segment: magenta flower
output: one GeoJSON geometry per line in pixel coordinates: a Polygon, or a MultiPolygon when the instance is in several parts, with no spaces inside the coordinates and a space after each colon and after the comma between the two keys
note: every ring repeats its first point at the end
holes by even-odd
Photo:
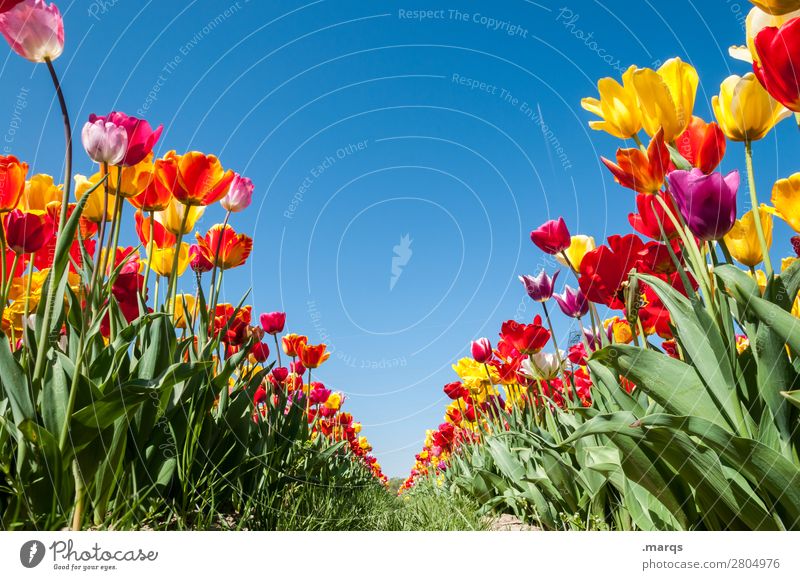
{"type": "Polygon", "coordinates": [[[545,302],[552,297],[554,290],[554,283],[558,276],[559,270],[552,277],[548,277],[544,269],[536,276],[529,275],[519,276],[519,280],[523,283],[530,298],[535,301],[540,302],[545,302]]]}
{"type": "Polygon", "coordinates": [[[724,177],[717,172],[706,175],[698,168],[690,171],[676,170],[668,174],[669,187],[679,211],[684,218],[690,231],[701,240],[705,241],[721,239],[734,225],[736,218],[736,197],[740,181],[739,173],[735,170],[724,177]]]}
{"type": "Polygon", "coordinates": [[[571,238],[565,222],[560,216],[557,220],[550,220],[531,232],[530,236],[533,243],[545,253],[553,255],[558,254],[570,247],[571,242],[571,238]]]}
{"type": "Polygon", "coordinates": [[[261,326],[266,333],[272,335],[276,335],[284,330],[286,319],[286,312],[272,312],[270,313],[264,313],[260,315],[261,326]]]}
{"type": "Polygon", "coordinates": [[[236,173],[227,194],[219,202],[225,210],[231,212],[238,212],[247,208],[251,203],[254,187],[253,181],[236,173]]]}
{"type": "Polygon", "coordinates": [[[207,259],[202,251],[197,244],[192,244],[189,248],[189,255],[190,267],[195,273],[200,274],[211,271],[214,267],[212,263],[207,259]]]}
{"type": "Polygon", "coordinates": [[[89,122],[94,123],[99,120],[112,123],[117,126],[123,127],[127,134],[128,144],[126,152],[120,164],[124,166],[136,165],[145,159],[152,151],[163,130],[163,124],[154,131],[148,121],[119,112],[112,112],[105,117],[90,115],[89,122]]]}
{"type": "Polygon", "coordinates": [[[492,357],[492,349],[490,341],[486,338],[479,338],[471,343],[471,352],[474,360],[482,364],[488,362],[492,357]]]}
{"type": "Polygon", "coordinates": [[[579,318],[587,314],[589,309],[589,304],[583,292],[579,289],[574,289],[568,285],[566,285],[562,294],[554,294],[553,297],[556,301],[564,314],[574,318],[579,318]]]}
{"type": "Polygon", "coordinates": [[[57,6],[52,3],[48,6],[43,0],[25,0],[10,8],[6,8],[7,2],[2,3],[5,11],[0,12],[0,31],[6,39],[13,50],[23,57],[31,61],[41,63],[47,59],[54,60],[62,54],[64,46],[64,29],[62,17],[57,6]]]}
{"type": "Polygon", "coordinates": [[[128,136],[125,129],[110,122],[98,119],[93,122],[87,122],[83,127],[81,136],[83,145],[90,158],[97,163],[106,163],[117,166],[123,159],[127,150],[128,142],[128,136]]]}

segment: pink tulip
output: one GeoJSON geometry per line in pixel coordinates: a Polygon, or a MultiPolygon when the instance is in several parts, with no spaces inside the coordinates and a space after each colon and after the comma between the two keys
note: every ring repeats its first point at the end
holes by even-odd
{"type": "Polygon", "coordinates": [[[105,117],[90,115],[89,122],[94,123],[99,120],[105,122],[109,122],[124,128],[127,134],[128,143],[126,152],[120,164],[124,166],[133,166],[144,160],[152,151],[163,130],[163,124],[154,131],[148,121],[119,112],[112,112],[105,117]]]}
{"type": "Polygon", "coordinates": [[[254,186],[253,181],[236,173],[233,181],[227,194],[219,201],[224,209],[230,212],[238,212],[247,208],[251,203],[254,186]]]}
{"type": "Polygon", "coordinates": [[[189,248],[189,257],[191,269],[196,273],[200,274],[211,271],[213,269],[213,265],[203,254],[198,245],[192,244],[189,248]]]}
{"type": "Polygon", "coordinates": [[[290,363],[290,372],[299,376],[303,376],[306,371],[305,366],[298,360],[290,363]]]}
{"type": "Polygon", "coordinates": [[[565,222],[560,216],[557,220],[549,220],[530,234],[531,240],[537,247],[547,254],[556,255],[567,249],[571,244],[571,238],[565,222]]]}
{"type": "Polygon", "coordinates": [[[97,163],[106,163],[117,166],[123,159],[126,153],[128,144],[128,136],[124,127],[118,126],[113,123],[98,119],[93,122],[88,122],[84,125],[81,136],[83,145],[90,158],[97,163]]]}
{"type": "MultiPolygon", "coordinates": [[[[42,0],[25,0],[0,13],[0,31],[6,39],[13,50],[23,57],[34,62],[44,63],[46,59],[53,60],[62,55],[64,44],[64,30],[63,21],[59,10],[55,4],[48,5],[42,0]]],[[[10,3],[4,2],[4,6],[10,3]]]]}
{"type": "Polygon", "coordinates": [[[486,338],[480,338],[477,340],[472,342],[471,347],[472,356],[475,361],[482,364],[488,362],[492,357],[492,349],[490,341],[486,338]]]}
{"type": "Polygon", "coordinates": [[[286,312],[272,312],[270,313],[265,313],[260,315],[260,321],[263,329],[267,334],[276,335],[284,330],[286,318],[286,312]]]}

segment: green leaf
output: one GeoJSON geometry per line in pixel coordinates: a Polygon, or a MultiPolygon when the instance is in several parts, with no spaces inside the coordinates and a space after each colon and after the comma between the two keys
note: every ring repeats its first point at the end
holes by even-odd
{"type": "Polygon", "coordinates": [[[0,331],[0,386],[8,399],[10,404],[15,423],[19,425],[26,420],[32,420],[35,416],[34,407],[25,373],[11,351],[8,338],[0,331]]]}

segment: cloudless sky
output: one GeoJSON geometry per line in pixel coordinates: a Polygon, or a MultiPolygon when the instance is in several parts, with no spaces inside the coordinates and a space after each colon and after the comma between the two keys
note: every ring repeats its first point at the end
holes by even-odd
{"type": "MultiPolygon", "coordinates": [[[[388,475],[405,475],[428,429],[439,425],[446,402],[440,387],[455,378],[450,365],[468,352],[469,340],[483,335],[495,340],[502,320],[530,320],[535,312],[515,277],[553,267],[529,242],[529,231],[547,219],[564,216],[572,232],[604,237],[630,231],[626,215],[635,208],[633,194],[615,184],[597,157],[612,157],[618,141],[587,128],[591,116],[580,108],[580,98],[595,95],[598,77],[619,77],[627,65],[654,66],[675,55],[695,65],[702,79],[695,112],[710,120],[710,98],[727,74],[747,72],[749,66],[727,57],[728,46],[743,43],[744,16],[751,5],[743,0],[600,1],[400,2],[393,0],[246,1],[59,1],[65,19],[67,45],[58,62],[77,135],[89,114],[119,109],[166,126],[156,152],[197,150],[219,155],[224,165],[251,177],[257,185],[253,207],[231,219],[232,226],[255,237],[254,251],[247,265],[225,274],[225,298],[235,304],[249,287],[255,312],[287,310],[287,330],[309,334],[311,342],[326,341],[334,354],[315,377],[347,395],[346,407],[360,421],[388,475]]],[[[6,52],[0,72],[0,129],[3,149],[31,163],[32,171],[61,175],[64,137],[47,70],[6,52]]],[[[771,182],[794,171],[792,155],[779,155],[772,137],[755,145],[761,200],[768,201],[771,182]]],[[[742,147],[733,145],[722,169],[744,169],[742,147]]],[[[197,227],[202,232],[224,217],[219,206],[211,208],[197,227]]],[[[776,252],[789,252],[788,229],[776,226],[776,252]]],[[[784,121],[782,143],[796,147],[793,122],[784,121]]],[[[94,171],[78,144],[76,172],[94,171]]],[[[567,340],[567,322],[559,316],[557,325],[567,340]]],[[[747,208],[745,191],[740,194],[739,214],[747,208]]],[[[181,284],[191,292],[190,275],[181,284]]]]}

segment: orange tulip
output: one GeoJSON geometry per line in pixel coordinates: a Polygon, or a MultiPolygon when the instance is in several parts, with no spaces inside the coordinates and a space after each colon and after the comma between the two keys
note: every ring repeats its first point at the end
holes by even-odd
{"type": "Polygon", "coordinates": [[[330,357],[330,353],[326,351],[326,344],[313,345],[303,344],[300,348],[298,353],[301,363],[307,368],[313,369],[318,367],[330,357]]]}
{"type": "Polygon", "coordinates": [[[17,207],[25,187],[25,180],[28,168],[27,164],[18,160],[14,155],[0,155],[0,213],[11,211],[17,207]]]}
{"type": "Polygon", "coordinates": [[[287,356],[294,357],[298,356],[301,347],[307,344],[307,337],[305,336],[291,333],[284,336],[282,340],[283,345],[283,349],[287,356]]]}
{"type": "Polygon", "coordinates": [[[177,164],[177,181],[173,194],[178,201],[189,206],[208,206],[220,200],[226,195],[235,176],[232,170],[225,171],[216,156],[208,155],[198,152],[192,152],[179,156],[173,151],[165,155],[165,160],[174,160],[177,164]]]}
{"type": "Polygon", "coordinates": [[[252,239],[244,234],[237,234],[231,226],[214,225],[203,238],[197,233],[198,247],[205,258],[222,270],[238,267],[244,263],[252,251],[253,243],[252,239]]]}
{"type": "Polygon", "coordinates": [[[159,159],[155,161],[151,177],[143,191],[128,199],[137,209],[147,212],[165,210],[169,205],[178,181],[178,165],[176,157],[169,157],[164,159],[159,159]]]}
{"type": "Polygon", "coordinates": [[[646,154],[639,148],[617,149],[617,165],[605,158],[601,158],[602,162],[608,167],[619,184],[640,193],[654,193],[660,190],[664,182],[665,175],[670,165],[670,155],[665,143],[663,130],[659,130],[650,143],[646,154]]]}
{"type": "Polygon", "coordinates": [[[171,233],[158,222],[154,221],[151,228],[150,220],[145,218],[141,211],[137,211],[135,215],[135,228],[138,236],[143,245],[148,249],[152,238],[153,245],[159,249],[174,247],[178,237],[171,233]]]}

